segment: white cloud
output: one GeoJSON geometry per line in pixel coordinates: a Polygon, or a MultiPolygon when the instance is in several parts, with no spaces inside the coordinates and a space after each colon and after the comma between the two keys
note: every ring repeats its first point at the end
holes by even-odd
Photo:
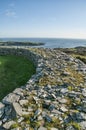
{"type": "Polygon", "coordinates": [[[6,10],[5,15],[9,17],[17,17],[16,12],[12,10],[6,10]]]}
{"type": "Polygon", "coordinates": [[[10,4],[9,2],[8,8],[9,9],[5,10],[5,16],[9,17],[13,17],[13,18],[17,17],[16,12],[14,9],[15,5],[12,1],[10,4]]]}

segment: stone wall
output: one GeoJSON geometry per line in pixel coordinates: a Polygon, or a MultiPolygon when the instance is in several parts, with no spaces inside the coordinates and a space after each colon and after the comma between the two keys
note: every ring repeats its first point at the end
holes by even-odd
{"type": "Polygon", "coordinates": [[[16,48],[1,48],[0,51],[0,55],[5,55],[9,54],[16,55],[22,55],[32,60],[36,66],[36,72],[25,85],[15,89],[14,91],[3,98],[2,102],[0,102],[0,130],[77,130],[85,130],[86,128],[86,64],[85,64],[78,59],[76,59],[58,50],[39,48],[41,49],[35,48],[30,49],[16,48]]]}
{"type": "Polygon", "coordinates": [[[28,49],[22,48],[18,48],[4,47],[0,47],[0,55],[13,55],[24,56],[32,61],[33,61],[33,62],[37,67],[38,59],[42,58],[40,56],[35,53],[34,53],[28,49]]]}

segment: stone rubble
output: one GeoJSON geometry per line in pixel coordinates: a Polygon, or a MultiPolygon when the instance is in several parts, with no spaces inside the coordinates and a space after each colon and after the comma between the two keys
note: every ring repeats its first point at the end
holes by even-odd
{"type": "Polygon", "coordinates": [[[36,61],[36,74],[32,76],[30,80],[27,82],[25,86],[21,86],[21,88],[17,88],[11,93],[6,96],[0,103],[0,130],[86,130],[86,70],[86,66],[83,62],[68,55],[64,53],[54,49],[34,48],[29,48],[28,52],[29,51],[31,51],[34,55],[38,61],[36,61]]]}

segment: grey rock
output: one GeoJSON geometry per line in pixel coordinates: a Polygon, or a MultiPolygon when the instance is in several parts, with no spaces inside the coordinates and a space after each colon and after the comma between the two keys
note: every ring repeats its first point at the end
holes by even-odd
{"type": "Polygon", "coordinates": [[[41,69],[43,68],[40,67],[36,68],[36,72],[39,73],[39,72],[43,70],[41,69]]]}
{"type": "Polygon", "coordinates": [[[41,127],[38,128],[38,130],[47,130],[47,128],[41,126],[41,127]]]}
{"type": "Polygon", "coordinates": [[[69,110],[64,107],[66,106],[63,106],[59,109],[63,112],[67,112],[69,110]]]}
{"type": "Polygon", "coordinates": [[[28,108],[28,112],[32,112],[33,110],[33,108],[29,106],[28,108]]]}
{"type": "Polygon", "coordinates": [[[17,115],[22,116],[22,107],[16,102],[14,102],[13,105],[13,107],[17,115]]]}
{"type": "Polygon", "coordinates": [[[7,116],[5,116],[2,121],[3,121],[4,124],[8,119],[7,116]]]}
{"type": "Polygon", "coordinates": [[[38,117],[38,121],[43,120],[43,118],[40,114],[38,117]]]}
{"type": "Polygon", "coordinates": [[[2,121],[0,121],[0,127],[2,125],[2,121]]]}
{"type": "Polygon", "coordinates": [[[28,127],[23,130],[29,130],[31,128],[29,127],[28,127]]]}
{"type": "Polygon", "coordinates": [[[82,94],[85,98],[86,96],[86,88],[84,88],[82,92],[82,94]]]}
{"type": "Polygon", "coordinates": [[[69,126],[65,129],[68,130],[76,130],[73,126],[69,126]]]}
{"type": "Polygon", "coordinates": [[[36,117],[37,116],[41,114],[42,112],[42,110],[41,109],[37,109],[35,112],[36,117]]]}
{"type": "Polygon", "coordinates": [[[64,94],[68,92],[68,89],[66,88],[62,88],[60,92],[64,94]]]}
{"type": "Polygon", "coordinates": [[[20,96],[13,93],[8,94],[6,97],[3,98],[2,102],[5,104],[11,104],[15,102],[18,102],[20,98],[20,96]]]}
{"type": "Polygon", "coordinates": [[[86,112],[86,102],[82,104],[82,109],[85,113],[86,112]]]}
{"type": "Polygon", "coordinates": [[[52,92],[52,95],[51,93],[52,97],[56,99],[55,93],[54,95],[52,92]]]}
{"type": "Polygon", "coordinates": [[[28,104],[28,100],[19,100],[20,105],[22,106],[28,104]]]}
{"type": "Polygon", "coordinates": [[[21,117],[18,119],[18,123],[22,122],[24,119],[24,117],[21,117]]]}
{"type": "Polygon", "coordinates": [[[11,120],[12,121],[7,122],[2,126],[5,127],[3,128],[10,129],[10,127],[14,124],[16,124],[16,122],[11,120]]]}
{"type": "Polygon", "coordinates": [[[52,111],[55,107],[52,103],[49,107],[49,110],[52,111]]]}
{"type": "Polygon", "coordinates": [[[51,122],[52,120],[52,118],[47,115],[45,115],[45,118],[47,122],[51,122]]]}
{"type": "Polygon", "coordinates": [[[73,120],[78,120],[76,121],[80,122],[84,120],[86,120],[86,114],[81,112],[78,112],[76,113],[72,116],[73,120]]]}
{"type": "Polygon", "coordinates": [[[6,116],[9,116],[12,111],[12,107],[10,105],[5,107],[5,112],[6,116]]]}
{"type": "Polygon", "coordinates": [[[65,98],[63,99],[58,100],[59,102],[63,104],[67,103],[67,100],[65,98]]]}
{"type": "Polygon", "coordinates": [[[54,114],[61,115],[62,112],[57,110],[58,109],[53,109],[52,112],[54,114]]]}
{"type": "Polygon", "coordinates": [[[31,113],[27,111],[22,111],[22,115],[29,115],[31,113]]]}
{"type": "Polygon", "coordinates": [[[18,95],[23,96],[24,94],[22,93],[25,91],[21,88],[17,88],[12,92],[18,95]]]}
{"type": "Polygon", "coordinates": [[[83,121],[79,123],[81,127],[82,130],[86,130],[86,121],[83,121]]]}

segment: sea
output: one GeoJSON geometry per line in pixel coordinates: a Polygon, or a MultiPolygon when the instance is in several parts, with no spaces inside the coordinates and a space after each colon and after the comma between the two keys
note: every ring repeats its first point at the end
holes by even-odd
{"type": "Polygon", "coordinates": [[[0,41],[13,41],[28,42],[35,42],[39,43],[37,42],[44,43],[46,43],[42,46],[37,46],[37,47],[52,48],[71,48],[81,46],[86,47],[86,39],[71,39],[57,38],[0,38],[0,41]]]}

